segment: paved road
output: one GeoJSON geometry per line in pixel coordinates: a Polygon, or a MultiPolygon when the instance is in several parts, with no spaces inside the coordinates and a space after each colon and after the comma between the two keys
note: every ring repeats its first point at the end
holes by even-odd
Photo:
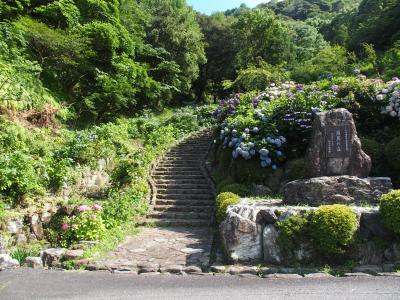
{"type": "Polygon", "coordinates": [[[167,276],[163,275],[149,276],[120,275],[96,272],[39,271],[22,269],[20,270],[0,272],[0,299],[92,299],[186,299],[238,299],[242,300],[251,299],[339,299],[366,299],[370,300],[379,299],[400,299],[400,278],[386,277],[371,277],[320,279],[294,279],[290,280],[276,279],[242,278],[234,276],[167,276]]]}

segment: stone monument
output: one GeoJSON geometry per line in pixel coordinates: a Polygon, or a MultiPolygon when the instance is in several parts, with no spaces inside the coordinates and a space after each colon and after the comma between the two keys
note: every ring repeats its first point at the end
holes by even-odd
{"type": "Polygon", "coordinates": [[[350,204],[376,204],[382,194],[389,192],[392,188],[391,178],[374,178],[368,177],[371,169],[371,159],[362,149],[352,114],[345,109],[337,109],[324,113],[318,113],[314,121],[311,141],[306,156],[305,175],[306,179],[293,181],[286,184],[283,191],[284,196],[283,203],[292,205],[303,204],[314,206],[337,203],[350,204]]]}

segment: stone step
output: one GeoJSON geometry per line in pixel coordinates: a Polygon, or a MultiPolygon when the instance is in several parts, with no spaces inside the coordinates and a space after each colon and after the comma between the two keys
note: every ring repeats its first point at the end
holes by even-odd
{"type": "Polygon", "coordinates": [[[178,219],[183,220],[211,220],[211,214],[209,213],[197,212],[162,212],[156,211],[149,214],[148,217],[152,219],[161,219],[174,220],[178,219]]]}
{"type": "Polygon", "coordinates": [[[181,176],[198,176],[202,178],[204,178],[203,174],[200,170],[186,171],[168,170],[155,170],[152,175],[156,176],[158,175],[162,175],[181,176]]]}
{"type": "Polygon", "coordinates": [[[209,187],[207,183],[206,182],[202,184],[190,183],[179,184],[169,183],[168,181],[165,183],[157,183],[155,184],[158,190],[159,189],[170,189],[168,190],[175,189],[198,189],[209,190],[209,187]]]}
{"type": "Polygon", "coordinates": [[[178,219],[171,220],[159,219],[148,219],[147,222],[149,224],[154,224],[155,226],[166,227],[207,227],[211,225],[211,220],[198,220],[178,219]]]}
{"type": "Polygon", "coordinates": [[[209,200],[187,200],[177,199],[179,200],[173,199],[157,199],[155,205],[158,206],[183,206],[181,207],[188,206],[213,206],[215,203],[215,199],[209,200]]]}
{"type": "Polygon", "coordinates": [[[206,179],[205,178],[203,174],[199,175],[192,175],[194,174],[189,175],[185,174],[186,175],[178,174],[153,174],[152,178],[153,177],[156,180],[167,180],[172,182],[175,181],[185,180],[186,182],[191,181],[189,182],[198,181],[203,181],[206,179]]]}
{"type": "Polygon", "coordinates": [[[200,161],[196,162],[192,162],[188,163],[185,161],[178,161],[174,162],[166,161],[161,161],[161,162],[157,164],[157,168],[162,167],[168,167],[166,168],[173,167],[190,167],[199,168],[201,167],[201,163],[200,161]]]}
{"type": "Polygon", "coordinates": [[[157,166],[155,170],[156,171],[166,171],[183,172],[201,172],[201,168],[199,167],[194,166],[192,167],[187,167],[175,166],[167,167],[157,166]]]}
{"type": "Polygon", "coordinates": [[[195,179],[184,179],[186,178],[180,179],[155,179],[154,177],[154,181],[156,185],[169,185],[173,186],[190,185],[207,185],[208,187],[208,183],[206,179],[205,178],[195,179]]]}
{"type": "Polygon", "coordinates": [[[214,206],[213,205],[209,205],[205,206],[204,205],[200,206],[182,205],[157,205],[153,207],[154,211],[165,212],[201,212],[205,213],[212,214],[214,210],[214,206]]]}
{"type": "Polygon", "coordinates": [[[199,158],[191,159],[187,159],[183,160],[177,156],[175,157],[164,157],[162,160],[162,162],[174,163],[177,162],[194,163],[200,163],[199,158]]]}
{"type": "Polygon", "coordinates": [[[212,190],[208,188],[204,189],[195,189],[191,188],[187,189],[183,188],[177,188],[163,189],[159,188],[161,189],[157,189],[157,194],[166,195],[174,194],[185,195],[212,195],[211,191],[212,190]]]}
{"type": "Polygon", "coordinates": [[[157,193],[156,198],[156,199],[160,199],[179,200],[214,200],[214,196],[211,194],[200,194],[192,195],[194,194],[189,195],[183,194],[161,194],[157,193]]]}
{"type": "Polygon", "coordinates": [[[164,159],[177,159],[179,158],[181,160],[196,160],[200,158],[203,158],[204,155],[202,154],[189,154],[171,153],[167,153],[164,159]]]}

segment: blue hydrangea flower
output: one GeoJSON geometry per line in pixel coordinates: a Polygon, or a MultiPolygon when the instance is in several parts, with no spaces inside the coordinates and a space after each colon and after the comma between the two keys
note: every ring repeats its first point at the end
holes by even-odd
{"type": "Polygon", "coordinates": [[[277,165],[273,164],[272,167],[272,168],[275,172],[278,168],[277,165]]]}
{"type": "Polygon", "coordinates": [[[259,132],[259,128],[258,127],[254,127],[253,130],[254,133],[258,133],[259,132]]]}
{"type": "Polygon", "coordinates": [[[259,152],[261,155],[262,156],[268,156],[269,152],[269,150],[264,148],[259,151],[259,152]]]}

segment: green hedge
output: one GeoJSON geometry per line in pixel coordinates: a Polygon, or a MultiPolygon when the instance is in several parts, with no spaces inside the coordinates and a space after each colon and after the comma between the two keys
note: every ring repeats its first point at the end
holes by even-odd
{"type": "Polygon", "coordinates": [[[380,211],[382,220],[386,227],[398,234],[400,234],[400,190],[395,190],[382,196],[380,202],[380,211]]]}
{"type": "Polygon", "coordinates": [[[239,196],[233,193],[225,192],[227,193],[222,193],[218,195],[217,200],[217,205],[216,218],[218,223],[221,223],[225,218],[227,214],[227,210],[228,206],[237,204],[240,200],[239,196]]]}
{"type": "Polygon", "coordinates": [[[344,254],[348,246],[353,242],[358,226],[357,216],[350,208],[344,205],[326,205],[318,208],[314,213],[311,219],[311,235],[312,241],[316,250],[323,255],[333,255],[344,254]]]}

